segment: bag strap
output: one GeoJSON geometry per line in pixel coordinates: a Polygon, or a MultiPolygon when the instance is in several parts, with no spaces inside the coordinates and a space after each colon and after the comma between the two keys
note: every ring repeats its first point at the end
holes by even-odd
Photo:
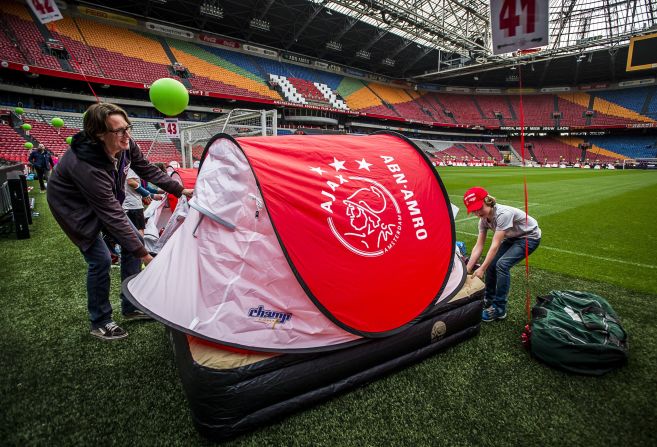
{"type": "Polygon", "coordinates": [[[608,335],[608,336],[612,336],[609,331],[607,325],[605,325],[593,322],[586,322],[583,314],[594,314],[599,316],[608,321],[617,325],[623,335],[623,340],[627,340],[627,334],[618,319],[607,313],[601,305],[597,302],[577,311],[581,319],[583,324],[587,330],[599,331],[608,335]]]}

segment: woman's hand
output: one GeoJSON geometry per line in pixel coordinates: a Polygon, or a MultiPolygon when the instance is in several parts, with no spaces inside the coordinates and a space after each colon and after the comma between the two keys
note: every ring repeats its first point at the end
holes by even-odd
{"type": "Polygon", "coordinates": [[[142,262],[146,265],[147,265],[154,259],[152,255],[148,254],[147,255],[141,258],[142,262]]]}
{"type": "Polygon", "coordinates": [[[188,198],[192,198],[194,190],[192,189],[183,189],[182,194],[188,198]]]}

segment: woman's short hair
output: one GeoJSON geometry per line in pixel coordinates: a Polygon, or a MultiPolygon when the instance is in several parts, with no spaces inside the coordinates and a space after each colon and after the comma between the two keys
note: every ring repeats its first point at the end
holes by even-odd
{"type": "Polygon", "coordinates": [[[494,207],[496,204],[496,200],[494,196],[489,195],[484,198],[484,203],[490,207],[494,207]]]}
{"type": "Polygon", "coordinates": [[[83,120],[83,128],[86,134],[93,139],[98,140],[98,135],[109,131],[106,121],[107,117],[113,114],[121,114],[126,121],[130,126],[131,122],[126,112],[119,106],[109,103],[97,103],[90,106],[85,113],[83,120]]]}

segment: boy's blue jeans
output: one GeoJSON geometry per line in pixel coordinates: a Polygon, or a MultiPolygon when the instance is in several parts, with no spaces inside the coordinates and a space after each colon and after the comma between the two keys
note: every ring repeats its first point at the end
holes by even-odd
{"type": "Polygon", "coordinates": [[[493,304],[499,313],[504,315],[506,308],[510,286],[510,269],[525,257],[525,241],[527,241],[529,254],[533,253],[540,243],[540,239],[511,238],[503,241],[493,261],[486,270],[485,281],[486,286],[485,293],[485,300],[493,304]]]}
{"type": "MultiPolygon", "coordinates": [[[[111,257],[108,247],[99,234],[93,244],[86,250],[81,252],[88,266],[87,277],[87,293],[89,317],[92,329],[100,327],[112,321],[112,307],[109,300],[110,288],[110,279],[111,257]]],[[[141,271],[141,260],[122,248],[121,255],[121,281],[141,271]]],[[[121,302],[122,313],[126,314],[136,310],[133,304],[128,301],[122,293],[121,302]]],[[[135,232],[141,237],[134,227],[135,232]]]]}

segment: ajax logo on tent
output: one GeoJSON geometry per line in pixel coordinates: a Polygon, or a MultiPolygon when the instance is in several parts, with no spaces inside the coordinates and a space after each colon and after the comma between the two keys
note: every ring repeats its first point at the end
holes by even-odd
{"type": "Polygon", "coordinates": [[[331,215],[327,219],[327,223],[333,234],[341,244],[354,253],[364,256],[380,256],[393,247],[398,239],[402,226],[400,208],[393,196],[383,185],[370,179],[350,176],[349,181],[355,183],[368,183],[372,185],[359,188],[348,197],[342,200],[339,206],[348,219],[334,219],[331,215]]]}
{"type": "MultiPolygon", "coordinates": [[[[393,248],[398,241],[402,230],[402,214],[398,202],[388,188],[383,183],[387,179],[379,177],[381,182],[370,179],[372,164],[366,160],[342,161],[335,158],[333,162],[327,164],[334,169],[324,169],[320,167],[310,167],[311,170],[322,176],[326,186],[321,192],[323,201],[320,205],[327,215],[326,220],[328,227],[335,238],[348,250],[360,256],[369,257],[381,256],[393,248]],[[349,170],[358,175],[348,175],[349,170]]],[[[404,175],[389,167],[393,157],[382,157],[381,160],[386,166],[390,183],[406,183],[404,175]]]]}

